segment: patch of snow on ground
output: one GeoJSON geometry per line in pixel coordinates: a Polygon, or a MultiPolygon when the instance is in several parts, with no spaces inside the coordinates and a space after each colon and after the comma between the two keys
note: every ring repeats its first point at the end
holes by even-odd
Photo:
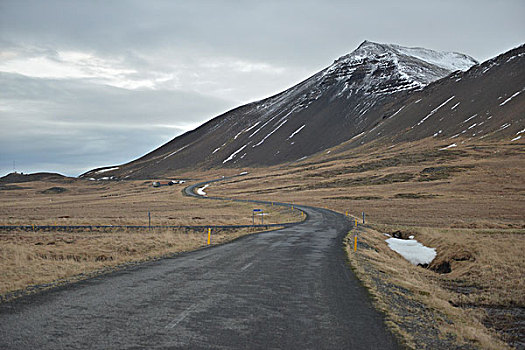
{"type": "Polygon", "coordinates": [[[472,124],[470,127],[469,126],[467,130],[469,130],[476,126],[478,124],[476,123],[472,124]]]}
{"type": "Polygon", "coordinates": [[[107,172],[114,170],[116,170],[120,168],[118,167],[112,167],[114,168],[110,168],[97,171],[96,173],[99,174],[107,172]]]}
{"type": "Polygon", "coordinates": [[[461,102],[457,102],[454,106],[451,107],[451,110],[454,110],[460,103],[461,102]]]}
{"type": "Polygon", "coordinates": [[[422,99],[419,99],[414,102],[415,104],[419,103],[422,99]]]}
{"type": "Polygon", "coordinates": [[[454,95],[452,96],[437,107],[434,109],[426,116],[420,121],[418,122],[417,126],[421,125],[423,122],[434,114],[442,107],[454,98],[455,97],[454,95]]]}
{"type": "Polygon", "coordinates": [[[172,156],[173,155],[181,151],[189,146],[190,145],[187,145],[173,152],[162,158],[163,159],[165,159],[172,156]]]}
{"type": "Polygon", "coordinates": [[[236,155],[244,149],[247,145],[245,145],[243,146],[239,149],[233,153],[226,159],[223,162],[223,164],[227,162],[232,160],[236,155]]]}
{"type": "Polygon", "coordinates": [[[210,185],[208,184],[207,184],[202,187],[197,189],[197,194],[201,196],[207,196],[206,192],[204,190],[210,185]]]}
{"type": "Polygon", "coordinates": [[[457,147],[457,145],[458,144],[454,143],[450,145],[440,149],[438,150],[444,150],[452,148],[457,147]]]}
{"type": "Polygon", "coordinates": [[[400,110],[403,110],[405,106],[403,106],[398,110],[391,116],[389,117],[391,118],[395,116],[400,112],[402,111],[400,110]]]}
{"type": "Polygon", "coordinates": [[[239,176],[246,175],[249,173],[245,171],[238,174],[241,175],[239,176]]]}
{"type": "Polygon", "coordinates": [[[517,92],[512,95],[499,105],[501,106],[505,105],[507,103],[522,92],[522,90],[521,90],[517,92]]]}
{"type": "Polygon", "coordinates": [[[434,136],[432,137],[436,137],[443,132],[441,131],[443,130],[440,130],[432,135],[434,136]]]}
{"type": "Polygon", "coordinates": [[[283,125],[288,121],[286,120],[285,120],[280,124],[273,130],[268,134],[258,143],[252,146],[252,147],[256,147],[260,145],[269,137],[283,125]]]}
{"type": "Polygon", "coordinates": [[[510,123],[507,123],[503,124],[500,128],[500,130],[503,130],[507,128],[511,125],[510,123]]]}
{"type": "Polygon", "coordinates": [[[478,115],[476,114],[473,115],[462,122],[462,124],[465,123],[474,118],[478,115]]]}
{"type": "Polygon", "coordinates": [[[414,265],[425,264],[430,264],[437,255],[435,248],[430,248],[425,246],[416,240],[412,239],[406,240],[395,238],[390,238],[386,240],[386,241],[390,249],[396,252],[402,256],[407,260],[414,265]]]}
{"type": "Polygon", "coordinates": [[[220,147],[216,148],[212,153],[213,154],[220,150],[222,148],[220,147]]]}
{"type": "Polygon", "coordinates": [[[511,142],[514,141],[521,139],[522,136],[520,136],[522,135],[518,136],[512,139],[511,142]]]}
{"type": "Polygon", "coordinates": [[[518,135],[519,135],[525,132],[525,129],[523,129],[519,131],[515,134],[518,135]]]}
{"type": "Polygon", "coordinates": [[[246,128],[245,132],[249,132],[250,131],[258,125],[260,124],[260,121],[257,121],[256,123],[247,129],[246,128]]]}
{"type": "Polygon", "coordinates": [[[241,134],[246,130],[242,130],[234,136],[234,140],[238,138],[239,135],[240,137],[240,133],[241,134]]]}
{"type": "Polygon", "coordinates": [[[274,119],[277,117],[275,116],[273,117],[262,125],[262,126],[252,133],[249,137],[250,138],[254,136],[256,134],[269,123],[274,119]]]}
{"type": "Polygon", "coordinates": [[[303,125],[300,127],[289,136],[288,139],[291,139],[292,138],[298,133],[306,126],[304,125],[303,125]]]}
{"type": "Polygon", "coordinates": [[[352,140],[361,136],[366,132],[361,132],[361,133],[354,136],[349,140],[352,140]]]}

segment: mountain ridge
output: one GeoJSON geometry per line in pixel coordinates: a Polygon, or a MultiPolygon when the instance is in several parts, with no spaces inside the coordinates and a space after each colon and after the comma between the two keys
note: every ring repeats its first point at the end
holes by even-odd
{"type": "MultiPolygon", "coordinates": [[[[264,166],[296,160],[348,141],[376,128],[386,120],[395,119],[401,124],[412,117],[405,115],[408,110],[414,111],[412,107],[404,111],[402,105],[415,94],[423,94],[436,83],[448,77],[465,74],[480,67],[472,57],[456,53],[442,52],[419,48],[406,48],[398,45],[373,43],[366,41],[350,54],[342,56],[331,65],[287,90],[264,99],[235,108],[205,123],[196,129],[180,136],[142,157],[107,173],[115,178],[140,178],[175,172],[180,169],[221,167],[264,166]],[[435,64],[431,64],[416,56],[426,56],[427,60],[442,61],[441,65],[466,68],[472,63],[472,67],[465,71],[449,71],[435,64]],[[460,57],[457,64],[450,64],[450,57],[460,57]],[[405,55],[411,51],[415,56],[405,55]]],[[[86,172],[83,177],[99,177],[98,172],[112,167],[107,167],[86,172]]],[[[421,138],[425,135],[412,132],[412,138],[421,138]]],[[[370,137],[359,140],[370,141],[370,137]]],[[[354,141],[350,144],[358,146],[354,141]]]]}

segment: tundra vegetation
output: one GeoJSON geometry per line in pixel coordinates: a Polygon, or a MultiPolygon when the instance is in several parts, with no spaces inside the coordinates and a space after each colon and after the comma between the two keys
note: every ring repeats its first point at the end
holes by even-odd
{"type": "Polygon", "coordinates": [[[354,151],[338,151],[343,145],[301,161],[284,166],[253,170],[245,177],[231,180],[210,188],[210,195],[226,195],[230,197],[268,199],[278,197],[285,201],[324,207],[343,213],[348,212],[360,220],[362,211],[366,213],[366,225],[359,229],[360,248],[354,253],[352,247],[354,231],[348,235],[348,255],[351,266],[370,291],[378,307],[385,312],[389,325],[410,348],[434,348],[432,339],[449,339],[459,347],[499,349],[509,346],[523,348],[525,311],[525,257],[522,253],[525,249],[525,181],[522,169],[525,165],[523,144],[508,142],[489,142],[465,145],[443,150],[443,141],[428,140],[394,145],[373,144],[354,151]],[[426,246],[436,248],[437,256],[429,266],[414,266],[386,246],[385,238],[394,233],[405,238],[413,236],[426,246]]]}
{"type": "MultiPolygon", "coordinates": [[[[201,200],[184,196],[181,191],[187,184],[154,188],[151,181],[94,181],[67,178],[50,181],[37,181],[1,184],[0,225],[26,225],[25,229],[0,229],[0,294],[4,300],[40,289],[102,273],[123,265],[157,258],[207,246],[207,228],[195,229],[154,227],[150,230],[148,212],[151,212],[151,226],[205,225],[252,225],[252,208],[261,208],[265,212],[264,223],[270,224],[300,221],[302,217],[298,211],[293,212],[283,207],[268,205],[264,206],[228,201],[201,200]],[[65,230],[58,227],[76,225],[141,225],[147,227],[139,228],[106,227],[102,228],[69,228],[65,230]],[[50,225],[45,229],[37,229],[32,227],[50,225]]],[[[263,231],[265,228],[233,228],[229,229],[213,229],[211,244],[220,244],[247,234],[263,231]]],[[[256,225],[261,223],[261,216],[255,216],[256,225]]],[[[211,173],[207,175],[220,177],[211,173]]]]}

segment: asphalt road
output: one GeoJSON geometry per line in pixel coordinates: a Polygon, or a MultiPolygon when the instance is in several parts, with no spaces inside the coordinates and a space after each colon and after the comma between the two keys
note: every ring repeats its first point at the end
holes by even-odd
{"type": "Polygon", "coordinates": [[[385,327],[382,316],[374,310],[367,294],[346,264],[342,239],[351,226],[344,216],[324,209],[301,207],[308,215],[306,222],[280,230],[248,236],[231,243],[133,267],[124,270],[15,300],[0,305],[0,349],[109,349],[173,348],[196,349],[204,348],[225,349],[385,349],[397,348],[395,340],[385,327]]]}

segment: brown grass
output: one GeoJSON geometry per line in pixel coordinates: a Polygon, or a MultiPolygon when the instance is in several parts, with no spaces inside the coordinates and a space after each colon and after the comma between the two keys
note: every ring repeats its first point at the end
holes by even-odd
{"type": "MultiPolygon", "coordinates": [[[[69,180],[57,183],[35,181],[19,184],[4,184],[0,190],[0,225],[148,225],[148,210],[152,215],[151,225],[252,225],[252,210],[259,207],[265,211],[264,224],[271,224],[298,221],[302,219],[300,212],[277,206],[198,199],[184,196],[181,191],[185,185],[153,188],[150,181],[98,182],[83,180],[69,180]]],[[[0,295],[30,286],[71,278],[128,262],[141,261],[173,253],[192,250],[206,245],[207,234],[205,230],[200,231],[163,229],[154,230],[142,229],[131,229],[125,230],[108,229],[95,231],[76,230],[72,232],[45,231],[0,231],[0,295]]],[[[251,228],[230,230],[214,231],[212,244],[222,243],[256,231],[251,228]]],[[[256,224],[262,223],[260,217],[256,217],[256,224]]],[[[211,178],[220,176],[216,174],[208,174],[211,178]]]]}
{"type": "MultiPolygon", "coordinates": [[[[325,152],[300,163],[268,169],[252,170],[247,177],[233,180],[210,189],[211,194],[266,199],[278,197],[284,201],[324,207],[343,213],[347,211],[360,218],[363,210],[375,228],[383,232],[403,231],[410,232],[426,245],[437,248],[438,255],[431,268],[435,269],[446,261],[451,267],[451,273],[439,274],[432,270],[413,266],[388,248],[381,233],[372,230],[370,246],[374,248],[363,253],[368,269],[359,266],[359,261],[352,262],[364,281],[371,275],[379,275],[386,283],[399,286],[438,315],[434,320],[442,337],[452,336],[459,343],[468,343],[481,348],[504,348],[501,339],[515,344],[516,337],[523,337],[523,329],[519,330],[520,319],[525,303],[523,295],[525,263],[522,253],[525,249],[525,181],[522,169],[525,165],[525,151],[520,144],[483,144],[458,147],[452,151],[437,151],[443,146],[433,141],[426,141],[381,148],[371,148],[340,154],[333,150],[329,155],[325,152]],[[492,322],[495,310],[506,315],[492,322]],[[453,325],[446,323],[445,319],[452,319],[453,325]]],[[[383,302],[382,307],[392,318],[391,326],[414,348],[416,334],[396,323],[399,319],[394,306],[383,302]]],[[[378,292],[378,303],[389,297],[378,292]]]]}
{"type": "MultiPolygon", "coordinates": [[[[18,231],[0,234],[0,294],[21,289],[31,285],[36,285],[71,278],[80,274],[87,274],[101,269],[126,263],[146,260],[178,252],[188,251],[207,246],[207,231],[179,230],[158,229],[141,231],[113,230],[109,232],[78,232],[74,233],[54,232],[22,232],[18,231]]],[[[212,232],[212,244],[219,244],[256,231],[252,229],[236,229],[234,230],[216,230],[212,232]]]]}

